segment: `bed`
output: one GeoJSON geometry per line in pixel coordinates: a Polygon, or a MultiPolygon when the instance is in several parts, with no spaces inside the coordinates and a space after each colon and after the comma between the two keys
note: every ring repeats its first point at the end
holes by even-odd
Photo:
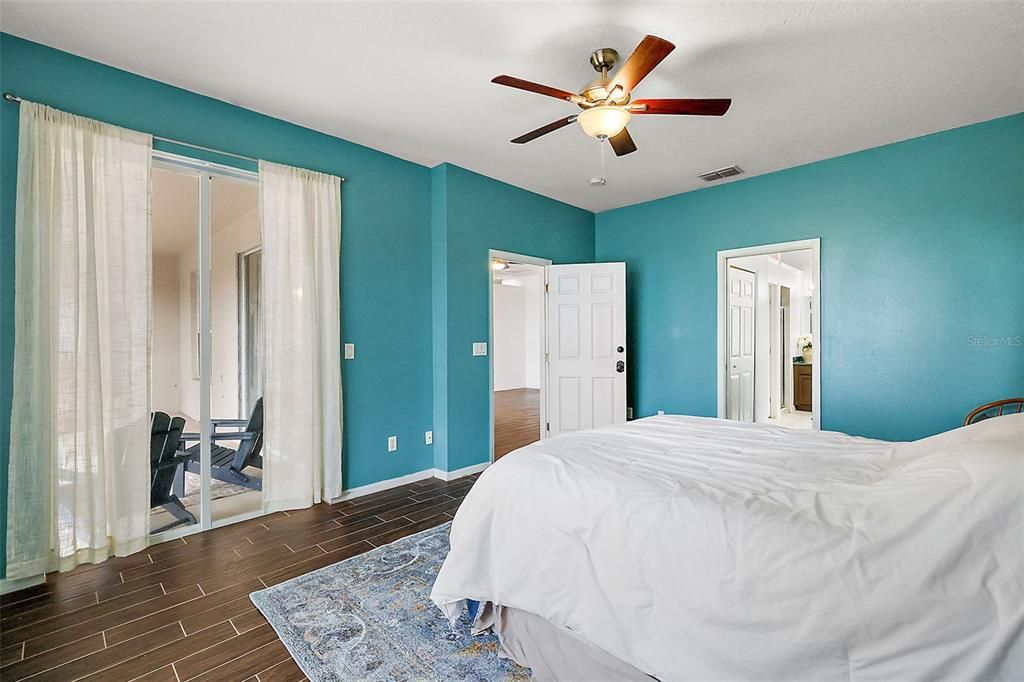
{"type": "Polygon", "coordinates": [[[501,636],[504,653],[533,669],[535,679],[790,680],[1021,680],[1024,670],[1024,414],[1009,414],[914,442],[894,443],[839,434],[683,416],[661,416],[541,441],[505,456],[481,475],[452,521],[451,550],[432,589],[431,599],[454,620],[471,602],[478,628],[489,627],[501,636]]]}

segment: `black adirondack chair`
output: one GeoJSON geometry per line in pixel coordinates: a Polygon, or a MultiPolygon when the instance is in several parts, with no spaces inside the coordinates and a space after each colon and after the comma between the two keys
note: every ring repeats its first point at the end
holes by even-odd
{"type": "Polygon", "coordinates": [[[177,495],[172,490],[172,486],[186,459],[185,453],[179,451],[179,446],[185,422],[180,416],[172,418],[166,413],[157,411],[152,414],[151,423],[151,508],[161,507],[174,516],[176,520],[169,524],[151,531],[155,533],[163,531],[181,524],[197,524],[195,516],[186,508],[177,495]]]}
{"type": "MultiPolygon", "coordinates": [[[[261,396],[257,401],[248,420],[230,419],[214,419],[211,447],[211,475],[215,479],[257,490],[262,490],[262,478],[244,473],[245,468],[251,467],[262,469],[263,419],[263,400],[261,396]],[[239,446],[235,450],[217,443],[237,441],[239,446]],[[241,431],[220,431],[221,428],[245,428],[241,431]]],[[[184,484],[184,469],[196,474],[200,474],[200,445],[196,444],[185,450],[186,464],[181,473],[176,487],[182,491],[184,484]]],[[[181,436],[183,441],[199,441],[200,433],[186,433],[181,436]]]]}

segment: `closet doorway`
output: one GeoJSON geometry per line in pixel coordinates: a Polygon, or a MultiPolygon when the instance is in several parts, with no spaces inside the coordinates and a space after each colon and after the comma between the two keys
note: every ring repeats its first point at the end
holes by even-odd
{"type": "Polygon", "coordinates": [[[171,420],[164,453],[157,446],[156,421],[154,431],[151,525],[153,542],[253,517],[262,513],[262,329],[260,309],[261,239],[257,174],[161,152],[154,153],[152,199],[152,291],[151,402],[154,413],[165,413],[171,420]],[[175,448],[176,428],[180,423],[182,433],[175,448]]]}

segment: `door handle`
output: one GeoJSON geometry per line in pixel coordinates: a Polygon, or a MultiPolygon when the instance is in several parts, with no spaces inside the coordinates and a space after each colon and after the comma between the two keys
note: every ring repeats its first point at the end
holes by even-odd
{"type": "Polygon", "coordinates": [[[619,373],[623,373],[625,368],[625,364],[624,361],[620,360],[616,362],[616,371],[619,373]]]}

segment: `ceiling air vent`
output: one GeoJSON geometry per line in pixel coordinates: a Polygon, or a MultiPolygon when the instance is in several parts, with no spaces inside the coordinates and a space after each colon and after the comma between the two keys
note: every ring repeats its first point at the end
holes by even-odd
{"type": "Polygon", "coordinates": [[[739,167],[734,165],[731,166],[699,174],[700,178],[707,182],[711,182],[738,175],[743,173],[743,170],[739,167]]]}

